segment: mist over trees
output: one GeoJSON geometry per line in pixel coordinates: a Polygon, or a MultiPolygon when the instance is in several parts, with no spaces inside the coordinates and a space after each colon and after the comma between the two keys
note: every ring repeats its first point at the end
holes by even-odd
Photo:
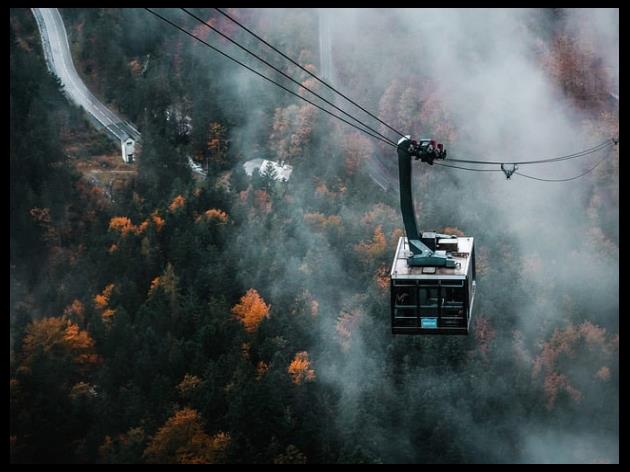
{"type": "MultiPolygon", "coordinates": [[[[140,9],[61,9],[78,72],[101,99],[138,126],[143,135],[137,175],[113,201],[77,169],[64,150],[70,131],[91,126],[62,94],[60,85],[47,71],[35,22],[29,9],[10,10],[10,433],[11,463],[448,463],[525,462],[614,463],[619,461],[619,147],[577,162],[531,169],[534,175],[555,178],[578,174],[605,156],[595,171],[575,182],[550,184],[415,165],[416,208],[421,228],[476,237],[478,291],[471,335],[464,337],[392,337],[390,329],[389,267],[402,229],[397,190],[384,191],[369,175],[374,159],[396,174],[392,150],[238,67],[140,9]],[[248,178],[241,164],[256,157],[293,165],[290,181],[278,182],[271,167],[248,178]],[[207,179],[192,178],[187,157],[208,169],[207,179]]],[[[618,10],[431,10],[341,10],[333,15],[335,85],[398,129],[444,142],[451,157],[481,159],[550,157],[576,152],[618,134],[618,62],[618,10]]],[[[227,9],[234,16],[316,73],[320,70],[317,9],[227,9]]],[[[210,8],[192,11],[320,93],[330,93],[210,8]]],[[[249,65],[256,62],[178,10],[158,10],[249,65]]]]}

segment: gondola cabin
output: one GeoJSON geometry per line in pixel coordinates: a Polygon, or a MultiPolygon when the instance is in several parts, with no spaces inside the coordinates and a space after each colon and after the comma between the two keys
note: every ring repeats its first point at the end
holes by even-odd
{"type": "Polygon", "coordinates": [[[412,266],[408,264],[408,259],[412,254],[406,237],[400,237],[391,272],[391,322],[393,334],[455,334],[466,335],[469,331],[476,287],[475,276],[475,259],[473,238],[463,237],[448,239],[436,239],[435,252],[444,251],[457,262],[454,268],[427,266],[412,266]]]}

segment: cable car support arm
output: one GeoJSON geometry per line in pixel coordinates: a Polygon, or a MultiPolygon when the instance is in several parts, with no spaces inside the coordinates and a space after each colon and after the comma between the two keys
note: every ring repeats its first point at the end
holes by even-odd
{"type": "Polygon", "coordinates": [[[435,140],[423,139],[418,142],[407,137],[399,139],[397,149],[398,157],[400,196],[401,210],[409,247],[412,254],[407,260],[409,266],[455,267],[456,261],[444,251],[435,251],[437,239],[452,238],[455,237],[431,232],[420,233],[417,224],[412,192],[412,172],[411,163],[412,157],[433,166],[433,159],[444,159],[447,155],[441,143],[436,146],[435,140]]]}

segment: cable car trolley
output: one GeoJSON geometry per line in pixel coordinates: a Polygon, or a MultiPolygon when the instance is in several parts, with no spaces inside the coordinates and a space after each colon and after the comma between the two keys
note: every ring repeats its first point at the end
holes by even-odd
{"type": "Polygon", "coordinates": [[[446,152],[442,144],[436,144],[434,140],[423,139],[418,142],[408,136],[399,140],[397,149],[398,155],[401,208],[406,236],[399,239],[390,275],[391,281],[391,325],[393,334],[468,334],[470,325],[476,287],[474,241],[472,237],[460,237],[432,232],[419,233],[415,215],[411,183],[411,158],[433,165],[434,159],[445,159],[446,152]]]}

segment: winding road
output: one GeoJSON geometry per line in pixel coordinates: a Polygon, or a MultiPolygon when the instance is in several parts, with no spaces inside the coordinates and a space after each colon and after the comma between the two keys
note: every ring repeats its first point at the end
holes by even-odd
{"type": "Polygon", "coordinates": [[[81,107],[108,131],[108,135],[120,142],[130,137],[137,141],[141,138],[140,132],[130,123],[121,119],[96,98],[88,89],[76,71],[72,58],[62,17],[57,8],[33,8],[32,10],[40,33],[45,58],[48,69],[59,78],[63,86],[63,92],[72,102],[81,107]]]}
{"type": "MultiPolygon", "coordinates": [[[[74,103],[82,108],[101,126],[106,129],[108,136],[120,144],[130,138],[136,141],[141,141],[141,134],[133,124],[120,118],[91,93],[77,72],[73,62],[65,28],[62,18],[57,8],[31,8],[40,33],[46,63],[49,71],[58,77],[63,86],[63,93],[74,103]]],[[[188,157],[190,169],[195,173],[205,176],[206,173],[188,157]]]]}

